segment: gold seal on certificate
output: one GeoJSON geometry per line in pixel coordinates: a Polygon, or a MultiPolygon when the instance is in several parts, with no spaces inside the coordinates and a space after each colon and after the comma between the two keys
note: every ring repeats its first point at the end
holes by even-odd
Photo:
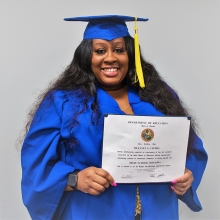
{"type": "Polygon", "coordinates": [[[147,142],[150,142],[154,137],[154,131],[152,129],[148,128],[147,128],[143,130],[141,134],[142,141],[143,140],[147,142]]]}

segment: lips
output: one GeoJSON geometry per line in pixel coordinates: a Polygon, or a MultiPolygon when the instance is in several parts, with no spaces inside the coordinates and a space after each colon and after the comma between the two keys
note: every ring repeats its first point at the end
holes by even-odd
{"type": "Polygon", "coordinates": [[[101,70],[105,76],[109,77],[113,77],[117,75],[118,73],[119,68],[114,68],[116,67],[112,68],[101,68],[101,70]]]}

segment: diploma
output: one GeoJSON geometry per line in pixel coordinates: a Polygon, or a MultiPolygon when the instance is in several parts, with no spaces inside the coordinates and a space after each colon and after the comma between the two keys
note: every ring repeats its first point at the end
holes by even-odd
{"type": "Polygon", "coordinates": [[[109,172],[117,183],[136,183],[159,182],[168,182],[184,174],[190,124],[190,117],[170,117],[166,116],[162,117],[148,116],[120,115],[113,115],[109,114],[104,117],[103,147],[102,158],[102,168],[109,172]]]}

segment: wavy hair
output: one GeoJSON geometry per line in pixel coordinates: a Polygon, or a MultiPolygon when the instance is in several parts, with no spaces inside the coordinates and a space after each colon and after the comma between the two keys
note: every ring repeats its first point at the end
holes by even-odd
{"type": "MultiPolygon", "coordinates": [[[[77,115],[78,115],[88,108],[87,103],[90,98],[93,97],[93,102],[91,108],[93,113],[91,117],[93,123],[99,118],[94,116],[100,116],[100,114],[96,91],[96,79],[91,69],[92,49],[92,40],[83,40],[76,49],[73,58],[71,62],[55,82],[51,83],[47,89],[40,95],[30,111],[28,121],[26,125],[26,134],[28,130],[37,109],[46,96],[53,94],[51,91],[62,90],[70,91],[80,89],[84,97],[83,104],[84,102],[84,108],[74,116],[74,121],[77,122],[77,115]]],[[[141,60],[144,77],[144,79],[146,86],[144,89],[139,88],[138,82],[134,83],[135,79],[135,72],[134,39],[131,37],[124,37],[127,52],[129,60],[129,66],[127,75],[125,81],[126,79],[128,85],[136,89],[141,100],[143,101],[152,103],[157,109],[166,115],[175,116],[190,116],[186,107],[185,107],[175,91],[171,89],[158,73],[152,64],[145,60],[141,54],[141,60]]],[[[196,128],[194,120],[191,120],[191,126],[188,145],[188,152],[194,152],[193,147],[195,136],[194,132],[196,128]]],[[[72,126],[77,126],[77,123],[73,123],[72,126]]]]}

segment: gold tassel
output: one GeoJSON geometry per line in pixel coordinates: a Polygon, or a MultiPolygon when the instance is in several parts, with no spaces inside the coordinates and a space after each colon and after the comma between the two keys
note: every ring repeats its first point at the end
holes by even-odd
{"type": "Polygon", "coordinates": [[[139,81],[139,85],[141,88],[145,88],[145,84],[143,74],[140,58],[139,39],[138,41],[138,28],[136,23],[137,19],[135,16],[135,24],[134,31],[135,29],[134,39],[135,55],[135,59],[136,73],[139,81]]]}

